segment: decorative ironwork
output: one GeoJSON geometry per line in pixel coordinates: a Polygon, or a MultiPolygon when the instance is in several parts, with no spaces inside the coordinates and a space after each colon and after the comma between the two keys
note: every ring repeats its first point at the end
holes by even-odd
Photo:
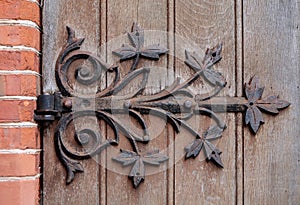
{"type": "Polygon", "coordinates": [[[121,150],[120,155],[112,158],[124,166],[133,166],[128,176],[132,178],[135,189],[145,179],[145,164],[158,166],[169,158],[157,150],[141,153],[138,147],[139,142],[147,143],[150,139],[147,125],[142,114],[150,114],[165,118],[173,127],[176,132],[180,132],[180,126],[188,130],[196,139],[185,147],[186,158],[197,157],[203,148],[207,159],[222,168],[221,151],[211,142],[220,138],[227,125],[218,117],[217,112],[246,112],[245,119],[246,124],[250,124],[253,132],[257,132],[263,120],[260,110],[266,111],[276,115],[279,110],[289,106],[288,102],[280,99],[276,96],[271,96],[261,99],[264,88],[259,86],[258,77],[254,77],[245,86],[246,98],[242,97],[228,98],[215,97],[226,85],[226,80],[214,67],[221,59],[222,43],[206,51],[203,60],[195,53],[186,52],[186,65],[195,71],[194,75],[182,83],[178,77],[173,84],[157,93],[152,95],[142,95],[148,80],[149,68],[138,68],[140,58],[146,58],[150,60],[158,60],[160,56],[166,54],[169,50],[158,45],[144,46],[144,31],[135,23],[133,29],[128,35],[131,45],[124,45],[112,53],[120,57],[120,61],[125,61],[133,58],[133,63],[128,73],[122,78],[118,66],[110,66],[103,62],[96,56],[88,52],[80,51],[80,47],[85,39],[77,39],[73,30],[67,26],[68,36],[67,42],[60,53],[56,65],[56,80],[60,91],[53,95],[45,94],[38,97],[38,107],[35,113],[35,120],[40,121],[51,121],[60,118],[55,133],[55,146],[57,154],[67,171],[67,184],[73,182],[75,172],[82,172],[83,168],[78,160],[87,159],[99,153],[109,145],[119,145],[119,132],[123,133],[131,143],[133,151],[121,150]],[[70,142],[71,136],[67,136],[66,130],[74,125],[74,121],[81,120],[86,120],[91,116],[104,121],[113,130],[114,138],[103,140],[98,126],[80,126],[73,132],[74,142],[70,142]],[[207,115],[215,121],[202,135],[185,122],[194,115],[207,115]],[[213,86],[213,90],[207,94],[195,95],[186,89],[200,76],[213,86]],[[143,130],[143,134],[139,135],[129,129],[114,115],[126,113],[136,119],[143,130]],[[102,90],[99,88],[101,71],[114,73],[114,79],[110,86],[102,90]],[[127,84],[135,80],[138,76],[142,77],[139,88],[131,94],[122,94],[121,92],[127,84]]]}

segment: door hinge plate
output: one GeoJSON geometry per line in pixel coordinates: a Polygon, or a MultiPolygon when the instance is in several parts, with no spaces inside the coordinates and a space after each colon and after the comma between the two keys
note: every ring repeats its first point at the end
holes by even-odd
{"type": "Polygon", "coordinates": [[[186,56],[185,63],[195,73],[182,83],[179,77],[169,86],[154,94],[148,95],[143,92],[147,84],[150,69],[146,67],[139,67],[140,59],[157,60],[169,50],[157,44],[144,46],[144,31],[135,23],[133,29],[128,35],[131,45],[125,45],[112,52],[120,58],[120,63],[129,60],[133,60],[132,67],[122,76],[118,65],[109,66],[93,54],[79,50],[84,39],[76,39],[74,30],[67,26],[68,36],[67,41],[59,55],[56,65],[56,80],[59,91],[53,94],[44,94],[39,96],[37,100],[37,108],[35,112],[35,120],[41,122],[59,120],[55,132],[55,146],[57,154],[67,171],[67,183],[71,183],[76,172],[82,172],[83,168],[79,161],[94,156],[110,145],[119,145],[119,131],[129,140],[133,150],[122,150],[118,156],[113,156],[113,160],[125,166],[132,166],[129,176],[133,180],[134,187],[138,187],[145,177],[145,164],[158,166],[168,160],[168,156],[156,149],[142,152],[139,147],[139,143],[149,143],[151,139],[144,115],[154,115],[164,119],[171,124],[176,132],[185,129],[196,139],[185,147],[185,158],[196,158],[203,149],[207,160],[212,162],[219,167],[224,167],[220,156],[221,152],[213,142],[221,137],[226,125],[217,113],[236,112],[245,112],[245,123],[249,124],[253,133],[257,133],[259,128],[264,121],[261,111],[276,114],[281,110],[289,106],[288,102],[280,99],[276,96],[262,97],[264,87],[260,86],[258,77],[254,76],[245,86],[245,97],[217,97],[218,93],[226,86],[226,81],[222,74],[213,68],[221,59],[222,43],[207,51],[202,59],[195,53],[185,52],[186,56]],[[186,121],[196,115],[208,115],[214,122],[201,134],[186,121]],[[197,78],[201,78],[213,87],[210,92],[196,95],[187,89],[197,78]],[[101,137],[99,125],[91,125],[86,122],[92,117],[104,121],[112,130],[114,137],[110,138],[101,137]],[[127,115],[135,119],[142,130],[142,133],[136,133],[120,121],[120,114],[127,115]],[[110,86],[102,90],[99,84],[102,72],[115,74],[110,86]],[[122,93],[125,87],[136,80],[140,85],[130,93],[122,93]],[[70,138],[74,139],[76,146],[68,144],[70,138]],[[77,122],[77,126],[73,125],[77,122]]]}

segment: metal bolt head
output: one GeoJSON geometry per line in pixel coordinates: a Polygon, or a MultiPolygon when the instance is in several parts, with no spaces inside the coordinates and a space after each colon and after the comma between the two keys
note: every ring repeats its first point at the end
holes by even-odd
{"type": "Polygon", "coordinates": [[[63,102],[63,106],[67,108],[71,108],[72,106],[72,100],[70,99],[65,99],[63,102]]]}
{"type": "Polygon", "coordinates": [[[77,137],[77,139],[81,145],[87,145],[89,142],[90,136],[86,133],[80,133],[77,137]]]}
{"type": "Polygon", "coordinates": [[[79,74],[83,77],[88,77],[90,75],[90,71],[89,68],[85,67],[82,67],[79,72],[81,73],[79,74]]]}
{"type": "Polygon", "coordinates": [[[190,100],[186,100],[184,103],[185,108],[190,109],[192,106],[192,102],[190,100]]]}
{"type": "Polygon", "coordinates": [[[124,107],[126,108],[130,108],[131,104],[131,102],[130,101],[126,101],[125,103],[124,101],[124,107]]]}

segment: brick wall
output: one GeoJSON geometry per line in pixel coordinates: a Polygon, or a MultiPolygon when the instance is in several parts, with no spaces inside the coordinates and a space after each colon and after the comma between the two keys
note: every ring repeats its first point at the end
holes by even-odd
{"type": "Polygon", "coordinates": [[[39,94],[40,80],[40,76],[39,72],[40,66],[41,37],[40,26],[41,22],[40,13],[40,2],[37,0],[0,0],[0,205],[5,204],[9,205],[20,204],[28,205],[39,204],[40,150],[39,132],[36,124],[33,120],[33,111],[35,107],[36,96],[39,94]]]}

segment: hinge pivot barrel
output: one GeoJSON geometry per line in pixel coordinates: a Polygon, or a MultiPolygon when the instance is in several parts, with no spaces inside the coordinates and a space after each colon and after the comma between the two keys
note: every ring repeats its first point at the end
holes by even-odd
{"type": "Polygon", "coordinates": [[[37,108],[35,111],[34,119],[37,121],[54,121],[56,116],[58,112],[59,111],[55,110],[55,96],[47,93],[45,94],[39,95],[37,99],[37,108]]]}

